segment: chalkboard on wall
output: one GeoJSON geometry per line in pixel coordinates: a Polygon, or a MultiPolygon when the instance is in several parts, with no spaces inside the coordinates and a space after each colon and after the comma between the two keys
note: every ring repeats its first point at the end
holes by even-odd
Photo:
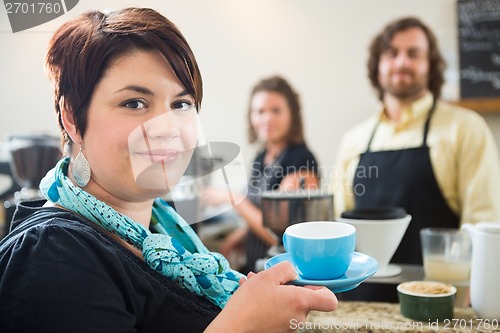
{"type": "Polygon", "coordinates": [[[458,0],[457,4],[458,14],[459,47],[460,55],[460,92],[461,98],[489,97],[500,97],[500,0],[458,0]]]}

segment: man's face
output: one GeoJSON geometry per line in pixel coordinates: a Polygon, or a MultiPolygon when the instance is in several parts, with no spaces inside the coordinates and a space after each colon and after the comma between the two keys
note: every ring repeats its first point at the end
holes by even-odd
{"type": "Polygon", "coordinates": [[[392,39],[390,47],[385,51],[381,55],[378,67],[378,79],[381,86],[384,91],[384,95],[389,94],[401,100],[414,100],[422,96],[428,89],[429,61],[429,44],[425,34],[420,28],[411,28],[396,33],[392,39]]]}

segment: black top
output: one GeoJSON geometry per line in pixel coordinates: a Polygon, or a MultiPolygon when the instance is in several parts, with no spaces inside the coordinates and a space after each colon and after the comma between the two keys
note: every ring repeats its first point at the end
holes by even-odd
{"type": "MultiPolygon", "coordinates": [[[[292,174],[296,172],[305,171],[313,172],[319,175],[318,164],[312,153],[303,142],[302,144],[291,145],[284,149],[282,153],[277,157],[271,165],[264,165],[264,158],[266,154],[266,149],[259,153],[252,164],[252,172],[248,186],[248,197],[257,207],[261,208],[260,197],[264,191],[274,190],[278,189],[281,182],[288,174],[292,174]]],[[[247,265],[242,269],[242,273],[246,273],[250,271],[255,271],[255,260],[267,257],[267,252],[269,248],[261,239],[251,232],[249,232],[245,244],[245,250],[247,257],[247,265]]]]}
{"type": "Polygon", "coordinates": [[[315,172],[319,177],[318,164],[312,153],[304,143],[287,146],[274,161],[271,165],[264,165],[264,159],[267,152],[265,149],[259,153],[252,164],[252,173],[249,182],[248,195],[250,200],[260,208],[260,196],[263,191],[277,190],[283,178],[290,174],[301,171],[315,172]]]}
{"type": "Polygon", "coordinates": [[[206,300],[196,296],[153,270],[145,263],[93,224],[68,211],[56,208],[41,208],[42,200],[19,205],[14,217],[11,232],[0,244],[0,332],[52,332],[71,333],[86,332],[202,332],[218,313],[220,309],[206,300]]]}

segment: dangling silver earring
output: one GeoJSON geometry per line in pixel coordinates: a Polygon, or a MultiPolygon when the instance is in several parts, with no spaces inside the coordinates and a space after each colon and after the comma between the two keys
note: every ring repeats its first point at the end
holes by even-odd
{"type": "Polygon", "coordinates": [[[85,187],[88,183],[90,179],[91,173],[91,169],[87,159],[84,155],[81,146],[80,150],[72,164],[72,170],[73,176],[78,186],[85,187]]]}

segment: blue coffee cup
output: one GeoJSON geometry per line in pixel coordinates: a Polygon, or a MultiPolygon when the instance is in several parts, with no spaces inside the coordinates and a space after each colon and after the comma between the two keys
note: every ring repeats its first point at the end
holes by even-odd
{"type": "Polygon", "coordinates": [[[286,228],[283,237],[283,243],[292,263],[301,277],[314,280],[327,280],[339,278],[346,272],[351,262],[355,248],[356,238],[356,229],[351,225],[346,223],[326,221],[315,221],[313,222],[305,222],[292,225],[286,228]]]}

